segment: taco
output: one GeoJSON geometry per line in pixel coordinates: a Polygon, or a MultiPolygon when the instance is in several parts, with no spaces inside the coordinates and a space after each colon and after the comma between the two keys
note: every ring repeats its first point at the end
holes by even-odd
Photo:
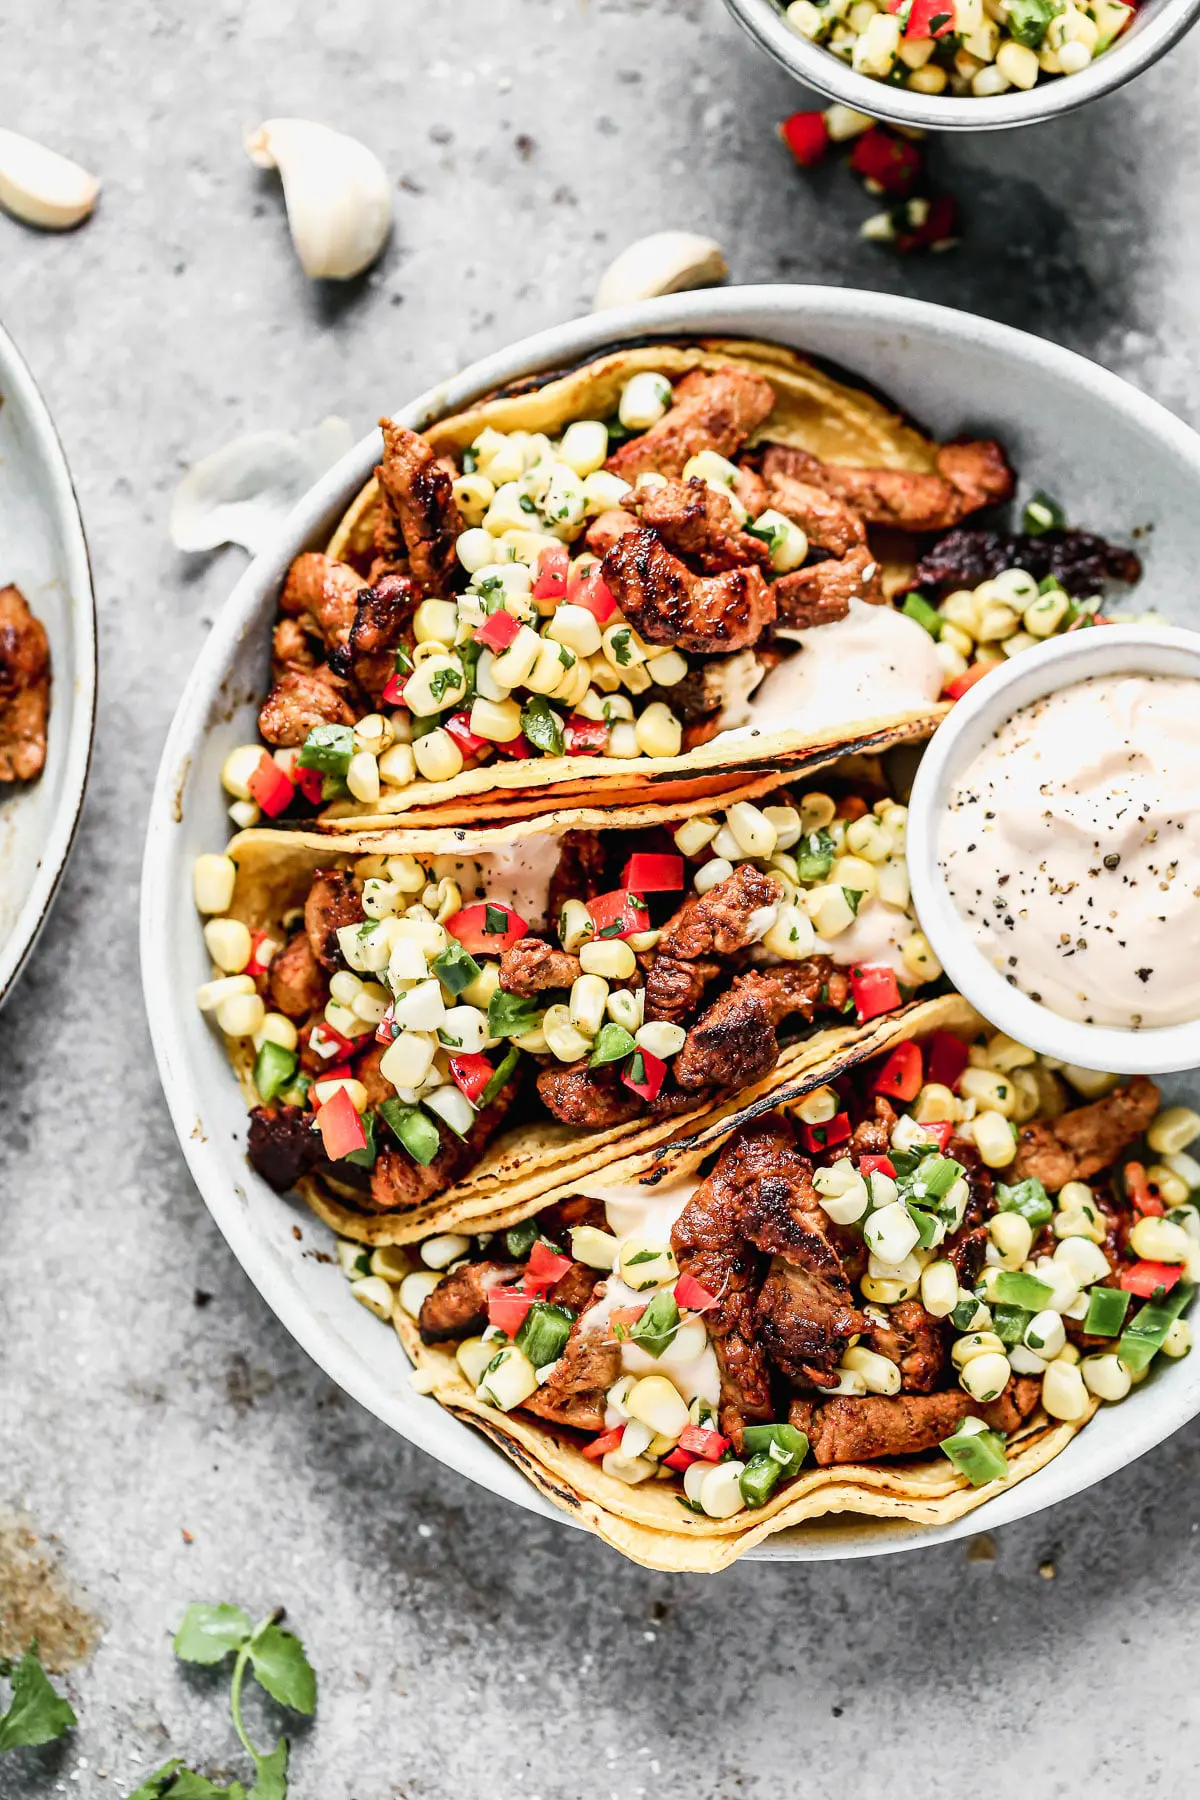
{"type": "Polygon", "coordinates": [[[975,528],[969,521],[1012,496],[1014,476],[995,441],[935,443],[878,400],[780,346],[717,341],[633,346],[485,400],[418,433],[385,418],[381,464],[324,549],[297,557],[282,589],[271,687],[259,724],[274,757],[261,769],[262,744],[235,751],[226,775],[236,799],[292,821],[325,805],[328,826],[352,831],[393,821],[475,824],[507,798],[527,811],[597,794],[665,800],[716,793],[766,768],[802,769],[827,758],[833,745],[927,736],[944,710],[943,690],[1004,656],[1001,639],[1031,642],[1082,617],[1072,602],[1017,630],[1041,577],[1093,596],[1112,573],[1130,578],[1137,562],[1085,534],[1066,532],[1045,501],[1034,538],[975,528]],[[944,616],[924,593],[904,600],[920,574],[929,595],[956,601],[944,616]],[[1022,579],[985,596],[984,587],[1003,572],[1022,579]]]}
{"type": "Polygon", "coordinates": [[[251,1106],[248,1160],[278,1192],[296,1187],[337,1230],[373,1242],[409,1241],[532,1199],[565,1178],[668,1140],[716,1109],[730,1110],[792,1076],[871,1021],[901,1009],[942,973],[911,911],[904,845],[907,810],[884,786],[882,765],[875,758],[831,769],[822,788],[804,786],[698,813],[692,805],[631,809],[474,830],[392,833],[333,843],[313,834],[249,831],[197,866],[197,894],[217,975],[198,996],[228,1038],[251,1106]]]}
{"type": "Polygon", "coordinates": [[[1146,1374],[1156,1354],[1183,1355],[1191,1338],[1184,1314],[1200,1269],[1200,1216],[1177,1169],[1139,1146],[1176,1147],[1200,1130],[1200,1118],[1176,1108],[1162,1115],[1152,1082],[1061,1071],[986,1026],[958,996],[946,996],[879,1023],[795,1082],[673,1147],[569,1183],[486,1232],[442,1234],[408,1251],[339,1247],[355,1296],[395,1325],[425,1391],[487,1433],[558,1504],[637,1561],[668,1569],[715,1570],[770,1534],[838,1510],[932,1524],[952,1520],[1049,1462],[1104,1401],[1120,1401],[1146,1374]]]}

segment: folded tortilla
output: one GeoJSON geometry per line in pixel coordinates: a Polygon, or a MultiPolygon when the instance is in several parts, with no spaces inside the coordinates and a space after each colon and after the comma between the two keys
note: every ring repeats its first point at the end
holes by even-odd
{"type": "MultiPolygon", "coordinates": [[[[933,473],[936,445],[877,398],[842,382],[789,348],[746,340],[708,339],[691,344],[633,344],[567,372],[549,372],[481,401],[467,411],[423,425],[424,434],[437,454],[460,454],[485,428],[559,434],[571,420],[615,414],[624,384],[638,371],[657,371],[675,377],[694,369],[738,365],[770,380],[777,397],[773,413],[749,442],[764,440],[802,447],[826,462],[933,473]]],[[[625,760],[600,756],[502,758],[438,784],[422,780],[386,793],[370,811],[342,802],[323,817],[330,831],[379,830],[399,821],[442,825],[473,824],[507,806],[519,817],[574,797],[621,799],[652,792],[656,800],[700,799],[721,794],[772,768],[796,774],[817,765],[839,749],[867,749],[928,737],[948,707],[940,702],[884,718],[847,721],[835,730],[755,730],[752,699],[749,726],[674,758],[625,760]]],[[[373,533],[380,502],[378,482],[373,478],[359,493],[328,542],[328,554],[365,572],[373,559],[373,533]]],[[[879,555],[885,592],[896,592],[909,570],[879,555]]]]}

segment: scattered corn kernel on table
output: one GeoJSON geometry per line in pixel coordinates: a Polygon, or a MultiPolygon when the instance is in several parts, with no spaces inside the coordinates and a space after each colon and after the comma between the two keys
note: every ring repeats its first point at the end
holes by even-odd
{"type": "Polygon", "coordinates": [[[0,216],[0,311],[47,391],[82,495],[102,612],[102,710],[90,800],[63,898],[1,1025],[0,1651],[25,1594],[21,1534],[36,1533],[104,1627],[94,1658],[67,1677],[82,1726],[64,1747],[0,1759],[0,1800],[63,1792],[123,1796],[173,1751],[216,1774],[236,1756],[219,1689],[178,1674],[167,1634],[192,1598],[287,1606],[321,1675],[320,1712],[295,1743],[293,1792],[336,1800],[404,1796],[770,1796],[800,1758],[809,1795],[883,1791],[906,1764],[932,1798],[958,1795],[967,1768],[994,1765],[999,1741],[1026,1794],[1180,1791],[1195,1762],[1194,1666],[1200,1642],[1200,1423],[1073,1503],[977,1541],[877,1561],[741,1566],[713,1581],[652,1575],[468,1485],[363,1415],[307,1361],[247,1283],[190,1183],[159,1092],[137,993],[136,896],[145,805],[167,722],[208,624],[243,564],[240,552],[183,560],[165,534],[170,499],[183,468],[241,430],[306,428],[333,411],[366,430],[384,381],[398,400],[479,353],[588,306],[603,266],[626,241],[671,224],[715,235],[739,280],[800,279],[889,288],[975,309],[1074,344],[1200,423],[1194,337],[1198,239],[1180,229],[1200,177],[1200,38],[1186,42],[1131,90],[1043,130],[936,146],[939,174],[960,198],[966,239],[946,256],[905,258],[858,235],[869,204],[842,166],[802,177],[775,140],[776,121],[809,101],[753,52],[714,0],[468,0],[432,10],[417,0],[214,10],[141,0],[88,18],[17,0],[0,23],[3,118],[76,156],[105,182],[97,217],[74,236],[39,236],[0,216]],[[397,183],[395,233],[376,269],[346,289],[309,287],[290,253],[279,197],[242,155],[242,127],[275,110],[329,119],[368,140],[397,183]],[[1114,1655],[1154,1703],[1112,1707],[1114,1655]]]}

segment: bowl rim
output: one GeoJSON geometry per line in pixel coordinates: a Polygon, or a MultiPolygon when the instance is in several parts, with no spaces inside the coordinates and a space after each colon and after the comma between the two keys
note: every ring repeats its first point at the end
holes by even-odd
{"type": "Polygon", "coordinates": [[[79,501],[60,437],[47,404],[28,365],[8,331],[0,325],[0,392],[18,408],[30,427],[31,455],[40,461],[47,479],[54,529],[62,548],[66,610],[75,663],[73,685],[68,693],[54,669],[51,708],[67,715],[61,793],[53,812],[36,874],[9,934],[0,944],[0,1007],[12,993],[49,916],[76,839],[84,805],[96,730],[98,667],[98,631],[92,569],[79,501]]]}
{"type": "MultiPolygon", "coordinates": [[[[181,696],[164,745],[148,815],[141,890],[140,941],[144,996],[156,1063],[180,1147],[205,1204],[250,1280],[301,1348],[355,1401],[448,1467],[460,1468],[453,1451],[466,1427],[432,1402],[398,1424],[394,1398],[377,1372],[363,1368],[347,1343],[298,1296],[282,1264],[253,1228],[245,1189],[222,1170],[223,1151],[200,1127],[197,1090],[188,1067],[184,1012],[191,1002],[173,978],[170,877],[178,857],[196,746],[257,614],[273,603],[286,566],[326,521],[353,498],[379,457],[378,430],[369,433],[302,498],[270,544],[251,561],[218,612],[181,696]]],[[[551,326],[492,353],[398,409],[395,415],[416,428],[506,382],[560,368],[631,340],[714,335],[802,338],[806,319],[875,332],[973,343],[1086,387],[1193,466],[1200,491],[1200,438],[1165,408],[1116,375],[1072,351],[1004,324],[924,301],[857,289],[787,284],[763,285],[676,295],[551,326]]],[[[1154,1447],[1200,1411],[1200,1384],[1195,1399],[1141,1407],[1097,1472],[1058,1457],[1047,1469],[954,1522],[934,1526],[876,1521],[848,1514],[853,1522],[766,1541],[747,1554],[756,1560],[821,1561],[889,1554],[959,1539],[1030,1515],[1075,1494],[1154,1447]]],[[[558,1523],[577,1525],[513,1472],[495,1450],[496,1477],[480,1485],[558,1523]]]]}
{"type": "Polygon", "coordinates": [[[1046,696],[1098,675],[1177,674],[1200,680],[1200,632],[1172,626],[1117,624],[1105,628],[1065,634],[1010,660],[969,691],[953,708],[923,755],[910,795],[906,848],[914,906],[935,954],[959,992],[998,1029],[1041,1053],[1084,1068],[1150,1076],[1200,1067],[1200,1019],[1138,1031],[1068,1020],[1010,984],[984,954],[953,901],[939,866],[936,841],[948,791],[996,730],[1019,711],[1046,696]]]}
{"type": "Polygon", "coordinates": [[[1101,95],[1116,91],[1156,61],[1190,29],[1200,14],[1200,0],[1161,0],[1156,12],[1141,15],[1117,42],[1077,75],[986,98],[923,95],[857,73],[836,56],[792,30],[775,0],[724,0],[727,7],[750,38],[792,76],[832,100],[890,123],[947,131],[989,131],[1017,128],[1069,113],[1101,95]]]}

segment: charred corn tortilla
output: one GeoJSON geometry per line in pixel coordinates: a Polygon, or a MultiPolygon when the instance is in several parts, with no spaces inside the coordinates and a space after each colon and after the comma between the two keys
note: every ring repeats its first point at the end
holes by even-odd
{"type": "MultiPolygon", "coordinates": [[[[875,1042],[878,1027],[842,1025],[821,1030],[784,1049],[773,1071],[717,1107],[700,1100],[693,1108],[664,1117],[643,1116],[621,1125],[590,1130],[562,1124],[544,1116],[517,1125],[491,1140],[469,1172],[433,1199],[403,1212],[378,1213],[363,1206],[354,1186],[324,1173],[302,1177],[297,1187],[312,1210],[341,1235],[372,1245],[412,1243],[437,1231],[488,1229],[496,1218],[517,1219],[537,1210],[549,1198],[621,1160],[646,1156],[695,1135],[701,1157],[718,1140],[724,1123],[754,1104],[768,1105],[775,1090],[803,1080],[811,1068],[875,1042]]],[[[228,850],[238,869],[229,915],[254,930],[285,936],[282,919],[304,903],[314,871],[329,864],[335,846],[319,834],[250,830],[233,839],[228,850]]],[[[419,850],[429,855],[479,852],[546,831],[547,821],[535,819],[488,831],[399,832],[337,841],[336,854],[346,857],[419,850]]],[[[247,1108],[259,1104],[253,1078],[254,1050],[249,1039],[226,1040],[247,1108]]],[[[625,809],[616,820],[605,814],[603,822],[629,829],[664,823],[678,816],[676,810],[651,807],[625,809]]],[[[562,813],[557,830],[577,829],[581,814],[562,813]]]]}
{"type": "MultiPolygon", "coordinates": [[[[712,339],[689,345],[651,344],[632,346],[565,373],[556,373],[480,402],[469,410],[425,425],[423,433],[437,454],[457,457],[485,430],[559,433],[573,420],[614,414],[625,382],[641,371],[655,371],[677,378],[692,370],[737,365],[769,380],[776,394],[776,407],[749,444],[763,440],[800,447],[827,462],[927,473],[936,469],[933,443],[874,397],[844,383],[785,347],[747,341],[712,339]]],[[[470,823],[493,805],[514,800],[528,812],[546,787],[554,788],[554,805],[569,795],[627,797],[651,788],[663,798],[685,798],[680,778],[704,776],[693,797],[720,794],[768,766],[789,771],[812,767],[840,745],[878,745],[927,737],[948,708],[938,702],[890,718],[849,721],[836,732],[754,731],[752,701],[750,725],[723,743],[711,742],[677,758],[624,760],[600,755],[494,761],[441,782],[417,781],[387,792],[371,810],[342,808],[327,820],[334,830],[383,829],[395,816],[412,814],[439,824],[470,823]]],[[[369,566],[381,494],[374,477],[355,499],[329,541],[327,554],[364,570],[369,566]]],[[[885,591],[895,592],[909,569],[881,559],[885,591]]]]}
{"type": "MultiPolygon", "coordinates": [[[[975,1489],[938,1453],[880,1463],[834,1465],[806,1470],[772,1495],[763,1507],[722,1520],[697,1515],[682,1504],[676,1483],[651,1480],[633,1486],[607,1475],[597,1463],[583,1456],[579,1435],[519,1412],[502,1412],[477,1399],[448,1346],[423,1344],[415,1322],[396,1307],[392,1321],[408,1357],[432,1383],[431,1394],[452,1413],[478,1428],[556,1505],[634,1561],[666,1571],[716,1572],[770,1536],[832,1514],[846,1513],[923,1525],[949,1524],[1048,1464],[1093,1415],[1099,1403],[1091,1398],[1084,1419],[1068,1424],[1050,1419],[1039,1407],[1007,1441],[1008,1478],[975,1489]]],[[[817,1087],[909,1039],[922,1039],[937,1030],[972,1035],[985,1023],[959,995],[949,995],[912,1006],[906,1013],[869,1028],[753,1102],[646,1156],[627,1157],[604,1172],[615,1182],[641,1180],[650,1183],[699,1169],[739,1127],[766,1110],[787,1109],[817,1087]]],[[[505,1229],[573,1191],[569,1182],[522,1206],[516,1204],[471,1229],[505,1229]]]]}

